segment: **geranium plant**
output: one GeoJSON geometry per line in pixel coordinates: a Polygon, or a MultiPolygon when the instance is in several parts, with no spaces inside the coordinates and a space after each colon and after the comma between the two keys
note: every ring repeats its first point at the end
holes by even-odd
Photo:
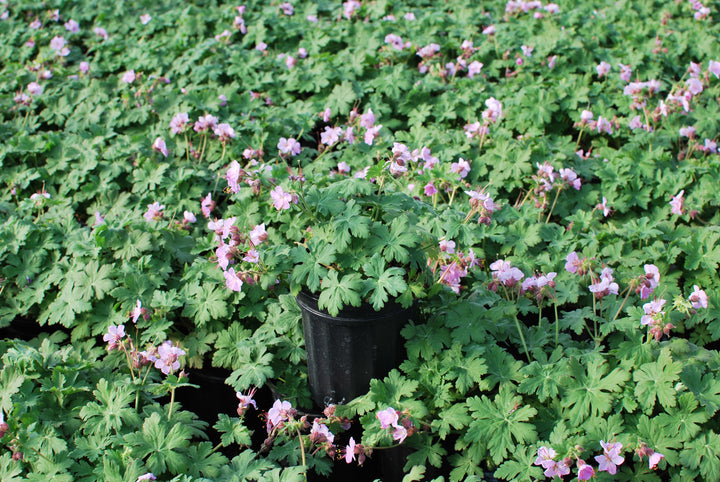
{"type": "Polygon", "coordinates": [[[305,290],[318,296],[319,307],[336,316],[344,306],[358,306],[366,302],[377,310],[394,301],[407,308],[414,300],[428,295],[436,284],[456,283],[457,267],[471,265],[476,261],[471,251],[468,256],[455,252],[455,243],[444,238],[447,229],[456,231],[487,207],[471,197],[488,196],[471,191],[468,212],[462,212],[447,204],[437,207],[408,193],[406,178],[399,179],[392,171],[398,161],[395,157],[363,170],[355,177],[336,172],[303,175],[302,169],[291,169],[280,158],[275,165],[262,164],[252,159],[244,169],[234,160],[227,170],[228,189],[237,195],[238,202],[245,206],[251,201],[247,197],[258,197],[264,205],[267,222],[243,228],[236,225],[237,217],[211,221],[209,226],[215,233],[217,263],[224,271],[227,287],[240,292],[244,283],[259,284],[264,291],[283,281],[292,293],[305,290]],[[437,224],[442,217],[444,224],[437,224]]]}

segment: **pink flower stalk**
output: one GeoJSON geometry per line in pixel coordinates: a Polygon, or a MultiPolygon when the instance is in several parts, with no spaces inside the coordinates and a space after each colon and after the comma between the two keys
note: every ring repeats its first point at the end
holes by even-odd
{"type": "Polygon", "coordinates": [[[68,32],[73,33],[77,33],[79,30],[79,23],[72,19],[69,19],[64,25],[65,28],[68,32]]]}
{"type": "Polygon", "coordinates": [[[278,211],[285,210],[290,208],[290,203],[292,200],[292,196],[290,193],[284,192],[281,186],[276,186],[276,188],[271,192],[271,196],[273,201],[273,205],[278,211]]]}
{"type": "Polygon", "coordinates": [[[108,328],[108,332],[103,335],[103,341],[108,343],[107,351],[112,351],[117,348],[119,348],[120,341],[125,337],[124,324],[117,325],[119,326],[111,325],[108,328]]]}
{"type": "Polygon", "coordinates": [[[170,123],[170,127],[173,134],[178,134],[182,133],[186,125],[190,122],[188,114],[186,112],[182,112],[175,115],[172,119],[170,123]]]}
{"type": "Polygon", "coordinates": [[[244,395],[240,392],[236,392],[236,396],[239,401],[238,409],[237,410],[238,416],[242,417],[245,412],[252,405],[257,411],[257,406],[256,402],[253,398],[256,391],[254,387],[247,395],[244,395]]]}
{"type": "Polygon", "coordinates": [[[140,20],[142,24],[142,25],[146,25],[150,22],[152,18],[151,15],[150,15],[146,13],[140,16],[140,20]]]}
{"type": "Polygon", "coordinates": [[[459,158],[458,162],[451,164],[451,172],[459,175],[459,179],[464,179],[469,173],[471,169],[469,162],[464,160],[463,158],[459,158]]]}
{"type": "Polygon", "coordinates": [[[697,285],[692,286],[694,290],[691,294],[688,299],[691,303],[693,308],[696,309],[702,308],[706,309],[708,306],[708,297],[704,290],[700,289],[697,285]]]}
{"type": "Polygon", "coordinates": [[[157,221],[162,219],[164,214],[163,211],[165,209],[165,205],[160,205],[159,202],[155,202],[146,206],[149,208],[143,216],[149,222],[154,220],[157,221]]]}
{"type": "Polygon", "coordinates": [[[155,362],[155,368],[159,369],[163,374],[167,375],[180,368],[179,357],[184,355],[187,353],[177,346],[174,346],[170,340],[166,340],[157,348],[157,355],[153,361],[155,362]]]}
{"type": "Polygon", "coordinates": [[[671,196],[671,200],[669,204],[671,205],[671,214],[683,215],[684,211],[684,200],[683,196],[684,194],[684,190],[682,190],[675,196],[671,196]]]}
{"type": "Polygon", "coordinates": [[[606,443],[601,440],[601,446],[603,447],[604,451],[603,455],[597,456],[595,458],[599,465],[598,471],[606,471],[612,475],[616,474],[617,466],[622,464],[625,458],[620,455],[622,448],[622,443],[606,443]]]}
{"type": "Polygon", "coordinates": [[[157,137],[153,143],[152,145],[152,149],[160,153],[165,157],[168,157],[169,152],[167,148],[166,144],[163,138],[161,137],[157,137]]]}
{"type": "Polygon", "coordinates": [[[210,218],[211,213],[215,206],[215,202],[211,199],[211,193],[208,193],[206,197],[201,200],[201,211],[205,218],[210,218]]]}
{"type": "Polygon", "coordinates": [[[129,70],[124,73],[121,78],[121,81],[127,84],[129,84],[133,83],[136,79],[136,75],[134,71],[135,70],[129,70]]]}
{"type": "Polygon", "coordinates": [[[321,133],[321,142],[322,144],[330,146],[338,142],[343,133],[343,129],[339,127],[332,128],[326,125],[324,132],[321,133]]]}
{"type": "Polygon", "coordinates": [[[297,155],[301,152],[302,148],[299,142],[292,138],[287,138],[281,137],[277,145],[277,147],[281,154],[289,154],[293,156],[297,155]]]}

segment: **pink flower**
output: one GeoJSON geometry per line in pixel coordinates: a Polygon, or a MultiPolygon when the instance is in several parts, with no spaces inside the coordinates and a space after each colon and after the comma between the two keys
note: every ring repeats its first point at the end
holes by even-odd
{"type": "Polygon", "coordinates": [[[364,142],[368,145],[372,145],[374,140],[378,137],[380,129],[383,127],[380,123],[378,125],[368,128],[364,135],[364,142]]]}
{"type": "Polygon", "coordinates": [[[129,84],[133,83],[136,79],[136,75],[133,69],[125,72],[121,78],[121,81],[127,84],[129,84]]]}
{"type": "Polygon", "coordinates": [[[607,200],[603,195],[602,202],[602,203],[597,204],[594,209],[597,209],[602,210],[604,218],[605,217],[606,217],[612,212],[611,208],[607,206],[607,200]]]}
{"type": "Polygon", "coordinates": [[[581,123],[586,123],[593,119],[593,114],[591,111],[587,110],[583,110],[580,115],[581,123]]]}
{"type": "Polygon", "coordinates": [[[369,129],[373,127],[375,122],[375,117],[372,109],[368,109],[368,111],[360,116],[360,126],[366,129],[369,129]]]}
{"type": "Polygon", "coordinates": [[[497,260],[489,266],[492,271],[493,278],[508,287],[512,287],[517,282],[521,280],[525,275],[516,267],[511,267],[511,262],[504,260],[497,260]]]}
{"type": "Polygon", "coordinates": [[[253,246],[257,246],[267,239],[267,233],[265,229],[265,224],[264,223],[255,226],[249,234],[250,240],[253,246]]]}
{"type": "Polygon", "coordinates": [[[573,170],[568,168],[567,169],[561,168],[559,171],[561,179],[571,185],[575,190],[580,190],[581,186],[581,180],[573,170]]]}
{"type": "Polygon", "coordinates": [[[599,77],[602,77],[609,73],[611,69],[611,65],[605,61],[601,61],[596,67],[596,70],[599,77]]]}
{"type": "Polygon", "coordinates": [[[356,444],[353,437],[351,437],[349,441],[349,443],[346,447],[344,452],[345,454],[344,456],[346,463],[350,463],[355,460],[355,452],[356,444]]]}
{"type": "Polygon", "coordinates": [[[108,327],[108,331],[103,337],[103,341],[108,343],[107,351],[111,351],[119,347],[120,341],[125,337],[124,324],[117,325],[119,326],[111,325],[108,327]]]}
{"type": "Polygon", "coordinates": [[[102,225],[106,223],[104,218],[99,211],[96,211],[94,217],[95,218],[92,227],[97,227],[102,225]]]}
{"type": "Polygon", "coordinates": [[[280,186],[276,186],[276,188],[271,192],[271,196],[273,200],[273,204],[275,208],[279,211],[291,208],[290,207],[290,203],[292,200],[292,195],[284,191],[280,186]]]}
{"type": "Polygon", "coordinates": [[[705,310],[708,306],[708,297],[705,292],[705,291],[700,289],[696,284],[693,287],[694,291],[691,294],[688,299],[691,302],[694,309],[705,308],[705,310]]]}
{"type": "Polygon", "coordinates": [[[393,432],[393,439],[395,440],[399,443],[403,443],[408,434],[407,429],[403,426],[394,426],[395,430],[393,432]]]}
{"type": "Polygon", "coordinates": [[[491,97],[485,101],[485,105],[489,108],[487,110],[483,111],[482,115],[483,119],[489,120],[491,123],[495,123],[502,115],[502,104],[497,100],[493,97],[491,97]]]}
{"type": "Polygon", "coordinates": [[[345,161],[340,161],[342,162],[338,163],[337,168],[338,173],[347,174],[351,173],[351,169],[345,161]]]}
{"type": "Polygon", "coordinates": [[[77,33],[79,30],[79,24],[75,20],[69,19],[64,25],[65,29],[71,33],[77,33]]]}
{"type": "Polygon", "coordinates": [[[141,301],[138,299],[135,307],[132,311],[131,315],[133,323],[136,323],[140,316],[143,315],[143,310],[141,301]]]}
{"type": "Polygon", "coordinates": [[[653,470],[657,468],[657,465],[664,456],[663,454],[656,452],[652,452],[649,457],[649,468],[653,470]]]}
{"type": "Polygon", "coordinates": [[[213,131],[216,136],[218,136],[219,140],[224,143],[231,139],[235,138],[236,134],[233,128],[229,124],[225,123],[220,123],[213,128],[213,131]]]}
{"type": "Polygon", "coordinates": [[[581,460],[578,460],[578,480],[583,480],[583,481],[592,479],[595,475],[595,471],[593,467],[581,460]]]}
{"type": "Polygon", "coordinates": [[[386,409],[378,412],[376,416],[380,421],[382,429],[386,429],[391,426],[397,426],[398,418],[398,414],[396,410],[390,407],[386,409]]]}
{"type": "Polygon", "coordinates": [[[239,163],[235,160],[233,160],[230,165],[228,169],[225,177],[228,183],[229,189],[234,193],[240,192],[240,187],[239,182],[242,170],[239,163]]]}
{"type": "Polygon", "coordinates": [[[290,402],[277,399],[267,414],[268,426],[271,428],[276,426],[292,417],[296,414],[296,410],[292,406],[290,402]]]}
{"type": "Polygon", "coordinates": [[[251,405],[257,410],[257,406],[255,400],[251,397],[253,397],[255,393],[254,387],[248,394],[249,395],[244,395],[240,392],[236,392],[236,396],[239,401],[239,403],[237,411],[239,416],[242,416],[244,413],[251,405]]]}
{"type": "Polygon", "coordinates": [[[215,206],[215,202],[211,199],[211,192],[206,197],[201,200],[201,211],[205,218],[209,218],[210,215],[215,206]]]}
{"type": "Polygon", "coordinates": [[[613,476],[617,470],[617,466],[622,464],[625,458],[620,455],[622,448],[622,443],[606,443],[601,440],[601,445],[604,450],[604,455],[596,456],[595,459],[599,465],[598,471],[606,471],[613,476]]]}
{"type": "Polygon", "coordinates": [[[188,224],[195,223],[197,220],[196,216],[192,212],[185,210],[183,213],[183,219],[184,223],[188,224]]]}
{"type": "Polygon", "coordinates": [[[686,137],[690,139],[694,139],[696,134],[696,131],[694,127],[690,126],[684,126],[679,129],[679,135],[682,137],[686,137]]]}
{"type": "Polygon", "coordinates": [[[694,96],[700,94],[704,89],[702,82],[696,78],[691,78],[686,81],[687,90],[694,96]]]}
{"type": "Polygon", "coordinates": [[[601,298],[610,294],[618,295],[619,285],[613,281],[613,275],[612,277],[613,270],[606,266],[602,271],[598,282],[590,285],[589,287],[589,291],[595,294],[597,298],[601,298]]]}
{"type": "Polygon", "coordinates": [[[641,317],[641,324],[646,326],[650,325],[654,325],[662,322],[662,315],[664,315],[662,308],[666,301],[665,299],[656,299],[651,302],[644,304],[643,308],[645,315],[641,317]]]}
{"type": "Polygon", "coordinates": [[[468,66],[468,68],[467,77],[472,79],[476,75],[480,73],[482,68],[483,68],[484,64],[478,61],[472,61],[468,66]]]}
{"type": "Polygon", "coordinates": [[[566,260],[565,268],[568,272],[573,273],[583,274],[583,261],[580,260],[576,252],[574,251],[567,255],[566,260]]]}
{"type": "Polygon", "coordinates": [[[570,468],[564,460],[558,462],[552,461],[548,466],[544,472],[544,476],[553,478],[556,476],[562,477],[570,473],[570,468]]]}
{"type": "Polygon", "coordinates": [[[327,426],[324,424],[320,423],[315,419],[312,426],[311,431],[309,435],[312,442],[318,444],[332,444],[334,441],[334,436],[327,426]]]}
{"type": "Polygon", "coordinates": [[[70,53],[70,49],[66,47],[67,42],[63,37],[59,36],[54,36],[50,43],[50,48],[56,51],[57,55],[62,56],[66,56],[70,53]]]}
{"type": "Polygon", "coordinates": [[[100,27],[95,27],[93,30],[96,35],[97,35],[104,39],[102,40],[107,40],[108,38],[108,34],[106,30],[104,28],[100,27]]]}
{"type": "Polygon", "coordinates": [[[283,154],[290,154],[293,156],[298,155],[302,149],[300,143],[293,138],[287,138],[281,137],[277,145],[278,150],[283,154]]]}
{"type": "Polygon", "coordinates": [[[326,125],[324,132],[321,133],[321,142],[322,144],[330,146],[338,142],[341,135],[342,137],[343,132],[342,128],[338,127],[332,128],[326,125]]]}
{"type": "Polygon", "coordinates": [[[343,3],[343,16],[348,19],[352,17],[355,11],[361,7],[361,3],[356,0],[349,0],[343,3]]]}
{"type": "Polygon", "coordinates": [[[439,247],[441,252],[445,252],[449,254],[453,254],[455,251],[456,244],[454,241],[450,240],[441,240],[439,243],[439,247]]]}
{"type": "Polygon", "coordinates": [[[398,50],[402,50],[406,47],[401,37],[395,34],[386,35],[384,40],[386,44],[390,44],[394,49],[398,50]]]}
{"type": "Polygon", "coordinates": [[[491,35],[495,34],[496,30],[494,25],[489,25],[482,30],[482,34],[487,35],[491,35]]]}
{"type": "Polygon", "coordinates": [[[42,86],[41,86],[36,82],[33,81],[28,84],[26,88],[27,88],[28,93],[33,96],[37,96],[42,94],[43,90],[42,86]]]}
{"type": "Polygon", "coordinates": [[[160,153],[165,157],[167,157],[169,153],[164,140],[162,137],[157,137],[154,142],[152,146],[152,149],[160,153]]]}
{"type": "Polygon", "coordinates": [[[284,2],[279,5],[280,9],[282,10],[284,14],[288,16],[292,16],[294,12],[294,8],[290,2],[284,2]]]}
{"type": "Polygon", "coordinates": [[[438,192],[437,188],[436,188],[432,182],[430,182],[424,186],[424,192],[426,196],[432,196],[438,192]]]}
{"type": "Polygon", "coordinates": [[[671,200],[669,204],[671,205],[671,214],[683,215],[684,209],[684,201],[683,197],[684,193],[684,190],[682,190],[675,196],[671,196],[671,200]]]}
{"type": "Polygon", "coordinates": [[[187,112],[183,112],[175,115],[172,119],[170,123],[170,127],[173,134],[177,134],[182,133],[185,127],[190,122],[187,112]]]}
{"type": "Polygon", "coordinates": [[[81,61],[79,65],[79,69],[81,73],[85,74],[88,72],[89,68],[89,63],[85,61],[81,61]]]}
{"type": "Polygon", "coordinates": [[[157,202],[147,205],[148,209],[146,213],[142,216],[149,222],[155,220],[155,221],[159,220],[163,218],[163,210],[165,209],[165,205],[161,205],[157,202]]]}
{"type": "Polygon", "coordinates": [[[428,59],[438,53],[440,49],[440,45],[432,43],[422,48],[417,51],[417,55],[424,59],[428,59]]]}
{"type": "Polygon", "coordinates": [[[234,268],[229,268],[223,272],[226,282],[226,287],[232,291],[240,292],[242,287],[243,283],[242,279],[235,273],[234,268]]]}
{"type": "Polygon", "coordinates": [[[296,64],[297,63],[297,59],[289,55],[288,54],[285,58],[285,63],[288,69],[292,69],[296,64]]]}
{"type": "Polygon", "coordinates": [[[153,475],[155,474],[150,473],[146,473],[146,474],[139,476],[136,482],[138,482],[146,480],[150,480],[152,481],[157,480],[156,476],[153,475]]]}
{"type": "Polygon", "coordinates": [[[601,132],[605,132],[608,134],[612,134],[612,127],[610,122],[606,119],[601,116],[598,118],[597,125],[597,131],[601,133],[601,132]]]}
{"type": "Polygon", "coordinates": [[[171,340],[167,340],[158,347],[157,354],[154,361],[155,363],[155,368],[159,369],[163,374],[167,375],[180,368],[179,357],[184,355],[187,353],[177,346],[173,346],[171,340]]]}
{"type": "Polygon", "coordinates": [[[465,178],[469,173],[471,169],[470,164],[462,158],[459,158],[458,162],[451,164],[451,172],[455,173],[459,175],[459,179],[465,178]]]}
{"type": "Polygon", "coordinates": [[[627,82],[630,81],[632,70],[630,66],[619,63],[620,64],[618,64],[621,70],[620,77],[622,80],[627,82]]]}
{"type": "Polygon", "coordinates": [[[709,62],[708,71],[716,76],[716,78],[720,78],[720,62],[714,60],[710,60],[709,62]]]}
{"type": "Polygon", "coordinates": [[[140,16],[140,20],[143,25],[147,25],[151,20],[152,19],[151,15],[150,15],[146,13],[140,16]]]}
{"type": "Polygon", "coordinates": [[[195,132],[203,132],[209,129],[213,129],[216,127],[218,120],[216,117],[209,114],[204,116],[200,116],[194,124],[193,128],[195,132]]]}

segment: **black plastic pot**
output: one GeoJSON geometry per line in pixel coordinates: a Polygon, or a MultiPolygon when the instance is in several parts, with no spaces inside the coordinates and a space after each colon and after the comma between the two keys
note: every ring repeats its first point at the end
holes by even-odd
{"type": "Polygon", "coordinates": [[[404,325],[412,318],[415,311],[412,307],[405,309],[394,303],[387,304],[381,311],[375,311],[370,305],[344,308],[336,317],[318,308],[317,296],[302,291],[296,298],[302,312],[303,326],[308,362],[309,383],[313,401],[321,408],[328,404],[345,403],[368,391],[370,379],[385,377],[389,371],[398,366],[405,356],[400,332],[404,325]]]}

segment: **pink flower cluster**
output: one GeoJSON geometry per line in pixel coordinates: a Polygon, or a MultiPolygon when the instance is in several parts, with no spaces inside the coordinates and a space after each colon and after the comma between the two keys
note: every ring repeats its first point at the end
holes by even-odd
{"type": "Polygon", "coordinates": [[[559,12],[559,6],[554,3],[548,3],[547,5],[543,5],[541,1],[535,0],[530,1],[516,0],[510,0],[506,3],[505,10],[506,14],[514,14],[527,13],[533,11],[533,16],[538,19],[544,17],[542,10],[550,14],[554,14],[559,12]]]}
{"type": "MultiPolygon", "coordinates": [[[[551,478],[564,476],[570,474],[571,457],[566,457],[559,461],[555,460],[557,454],[553,447],[541,446],[538,450],[534,465],[541,466],[545,469],[544,475],[551,478]]],[[[624,462],[625,458],[621,455],[623,446],[620,442],[607,443],[601,439],[600,444],[603,449],[603,454],[593,457],[598,464],[598,472],[607,472],[611,475],[616,475],[618,467],[624,462]]],[[[596,470],[584,460],[576,456],[577,476],[579,481],[590,480],[596,476],[596,470]]],[[[649,455],[649,467],[654,470],[664,455],[653,451],[643,443],[635,452],[642,458],[649,455]]]]}
{"type": "Polygon", "coordinates": [[[510,261],[502,260],[497,260],[490,265],[492,276],[494,281],[491,284],[490,289],[494,291],[497,290],[498,284],[509,288],[512,287],[521,280],[524,276],[523,272],[518,267],[513,267],[510,261]]]}
{"type": "MultiPolygon", "coordinates": [[[[472,248],[466,256],[463,252],[455,253],[455,243],[452,241],[440,241],[441,257],[435,261],[432,271],[434,272],[440,271],[440,276],[438,282],[450,287],[456,294],[460,294],[461,282],[462,278],[468,275],[468,270],[474,266],[479,265],[480,261],[476,258],[472,248]]],[[[427,262],[432,265],[432,259],[427,262]]]]}
{"type": "Polygon", "coordinates": [[[596,279],[591,272],[591,278],[596,282],[589,286],[590,293],[591,291],[597,299],[601,299],[606,296],[611,294],[618,295],[619,285],[613,280],[613,270],[608,267],[604,267],[601,272],[599,279],[596,279]]]}
{"type": "Polygon", "coordinates": [[[400,412],[390,407],[386,409],[378,412],[376,416],[380,422],[382,430],[391,429],[393,433],[393,439],[402,444],[406,437],[414,432],[415,428],[409,418],[402,412],[400,412]],[[405,415],[401,420],[400,415],[405,415]]]}

